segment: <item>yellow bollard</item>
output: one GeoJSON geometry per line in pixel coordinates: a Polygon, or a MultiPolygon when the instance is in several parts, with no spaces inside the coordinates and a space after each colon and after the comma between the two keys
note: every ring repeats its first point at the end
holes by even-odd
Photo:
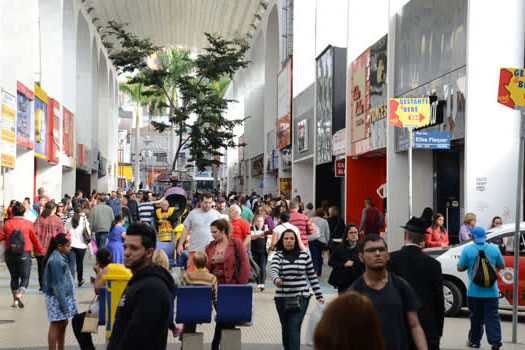
{"type": "Polygon", "coordinates": [[[121,264],[108,264],[108,274],[101,277],[106,281],[107,292],[106,299],[106,311],[105,315],[106,323],[106,338],[109,339],[111,335],[112,330],[115,319],[116,310],[120,301],[122,295],[128,283],[132,276],[132,271],[121,264]]]}

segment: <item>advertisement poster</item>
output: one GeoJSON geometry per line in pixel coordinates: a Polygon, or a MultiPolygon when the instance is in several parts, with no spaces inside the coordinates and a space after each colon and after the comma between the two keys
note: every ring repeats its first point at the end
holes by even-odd
{"type": "Polygon", "coordinates": [[[291,77],[291,60],[289,58],[278,75],[278,83],[277,128],[278,149],[280,150],[287,146],[291,145],[291,86],[292,82],[291,77]]]}
{"type": "Polygon", "coordinates": [[[292,179],[290,178],[280,178],[279,181],[279,188],[280,194],[285,194],[287,198],[291,198],[292,192],[292,179]]]}
{"type": "Polygon", "coordinates": [[[74,137],[75,133],[74,128],[74,117],[72,113],[68,109],[64,107],[63,110],[63,153],[69,157],[73,156],[74,144],[74,137]]]}
{"type": "Polygon", "coordinates": [[[87,146],[83,144],[77,144],[76,147],[76,152],[77,166],[81,167],[87,170],[89,170],[90,164],[90,152],[87,146]]]}
{"type": "Polygon", "coordinates": [[[1,144],[0,148],[1,160],[2,167],[15,168],[16,150],[16,97],[2,90],[1,103],[1,144]]]}
{"type": "Polygon", "coordinates": [[[283,170],[290,169],[292,165],[292,153],[291,146],[284,148],[281,151],[281,157],[282,163],[281,161],[282,168],[283,170]]]}
{"type": "Polygon", "coordinates": [[[252,171],[251,175],[253,176],[257,176],[262,174],[264,170],[264,156],[265,155],[261,154],[257,156],[253,158],[252,157],[251,163],[252,167],[251,171],[252,171]]]}
{"type": "Polygon", "coordinates": [[[16,129],[17,138],[16,143],[28,149],[33,149],[34,145],[34,112],[33,107],[34,93],[28,88],[21,83],[17,81],[17,131],[16,129]]]}
{"type": "Polygon", "coordinates": [[[370,49],[367,49],[364,53],[359,56],[356,60],[352,62],[351,67],[352,76],[351,79],[351,88],[350,92],[351,96],[351,112],[352,126],[351,139],[353,143],[361,140],[370,137],[370,49]]]}
{"type": "Polygon", "coordinates": [[[338,155],[342,155],[346,154],[346,145],[347,139],[346,128],[345,128],[338,130],[334,135],[333,133],[332,142],[333,154],[334,156],[338,155]]]}
{"type": "Polygon", "coordinates": [[[48,160],[53,163],[59,163],[59,155],[61,142],[60,141],[60,111],[61,107],[59,102],[52,98],[49,98],[48,102],[48,133],[47,137],[48,149],[48,160]]]}
{"type": "Polygon", "coordinates": [[[333,102],[333,52],[330,47],[322,56],[317,59],[316,66],[316,117],[317,121],[316,134],[316,141],[317,145],[316,154],[316,164],[322,164],[327,163],[332,161],[332,124],[333,102]]]}
{"type": "Polygon", "coordinates": [[[297,133],[298,151],[301,152],[308,150],[308,121],[309,120],[305,119],[297,123],[297,133]]]}
{"type": "Polygon", "coordinates": [[[34,88],[35,90],[34,110],[35,116],[35,141],[34,146],[35,152],[35,156],[46,160],[48,159],[47,150],[47,108],[48,98],[47,93],[35,84],[34,88]]]}

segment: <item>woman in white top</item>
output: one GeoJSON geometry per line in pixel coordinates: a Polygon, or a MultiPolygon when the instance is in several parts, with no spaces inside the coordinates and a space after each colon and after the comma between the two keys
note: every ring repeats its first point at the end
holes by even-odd
{"type": "Polygon", "coordinates": [[[286,211],[280,214],[280,223],[274,227],[272,234],[271,245],[272,250],[275,250],[276,245],[281,236],[284,231],[288,229],[294,231],[297,236],[299,241],[298,242],[300,250],[302,251],[306,250],[302,242],[299,229],[295,226],[289,223],[290,215],[290,211],[286,211]]]}
{"type": "Polygon", "coordinates": [[[83,273],[83,260],[87,249],[87,245],[84,239],[84,230],[86,230],[91,238],[91,230],[87,219],[85,213],[82,212],[82,207],[78,205],[74,207],[74,215],[66,221],[65,228],[67,232],[71,234],[71,251],[68,255],[68,261],[71,272],[74,277],[75,269],[77,274],[78,287],[80,287],[84,284],[83,273]]]}

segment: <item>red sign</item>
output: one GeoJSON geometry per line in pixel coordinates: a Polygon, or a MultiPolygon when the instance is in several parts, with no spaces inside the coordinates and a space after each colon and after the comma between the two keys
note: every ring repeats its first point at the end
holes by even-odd
{"type": "Polygon", "coordinates": [[[63,153],[69,157],[73,156],[74,144],[74,115],[67,109],[63,107],[63,153]]]}
{"type": "Polygon", "coordinates": [[[278,118],[277,125],[277,144],[279,151],[291,144],[291,118],[290,113],[278,118]]]}
{"type": "Polygon", "coordinates": [[[48,161],[54,163],[59,163],[60,139],[60,111],[61,105],[54,99],[49,97],[48,108],[48,119],[49,123],[48,126],[47,145],[48,161]]]}
{"type": "Polygon", "coordinates": [[[339,160],[335,160],[335,177],[345,177],[345,159],[337,159],[339,160]]]}
{"type": "Polygon", "coordinates": [[[77,149],[76,147],[77,155],[77,165],[81,167],[88,168],[90,167],[90,160],[89,156],[90,154],[89,150],[87,146],[83,144],[77,144],[77,149]]]}

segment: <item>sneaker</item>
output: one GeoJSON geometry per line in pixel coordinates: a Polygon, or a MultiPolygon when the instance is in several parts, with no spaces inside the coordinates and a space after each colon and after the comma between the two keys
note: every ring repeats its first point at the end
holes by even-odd
{"type": "Polygon", "coordinates": [[[17,298],[18,305],[20,308],[24,308],[25,305],[24,304],[22,299],[22,295],[20,294],[18,294],[16,298],[17,298]]]}
{"type": "Polygon", "coordinates": [[[475,348],[480,348],[480,345],[472,344],[474,343],[470,342],[470,340],[468,340],[466,345],[468,346],[466,347],[475,348]]]}
{"type": "Polygon", "coordinates": [[[14,300],[11,306],[11,307],[15,307],[15,308],[19,306],[18,301],[19,300],[14,300]]]}

